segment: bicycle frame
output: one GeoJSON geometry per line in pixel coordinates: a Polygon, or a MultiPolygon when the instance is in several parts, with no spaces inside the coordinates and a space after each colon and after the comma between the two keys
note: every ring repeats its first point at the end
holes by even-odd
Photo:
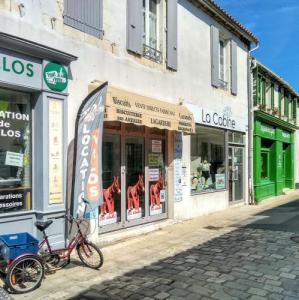
{"type": "Polygon", "coordinates": [[[77,232],[75,236],[70,240],[66,248],[52,249],[52,248],[47,235],[44,232],[44,237],[43,241],[39,244],[39,249],[42,249],[43,246],[46,245],[48,250],[50,254],[58,254],[61,259],[67,259],[71,253],[75,248],[77,245],[85,241],[86,239],[85,234],[84,236],[80,228],[79,223],[76,222],[77,228],[77,232]]]}

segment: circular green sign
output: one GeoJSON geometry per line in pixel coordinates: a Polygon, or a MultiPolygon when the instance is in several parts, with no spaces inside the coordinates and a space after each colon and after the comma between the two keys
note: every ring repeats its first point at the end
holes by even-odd
{"type": "Polygon", "coordinates": [[[45,66],[43,73],[44,80],[49,89],[56,91],[61,91],[65,90],[68,84],[68,75],[66,69],[60,64],[59,64],[51,62],[45,66]]]}

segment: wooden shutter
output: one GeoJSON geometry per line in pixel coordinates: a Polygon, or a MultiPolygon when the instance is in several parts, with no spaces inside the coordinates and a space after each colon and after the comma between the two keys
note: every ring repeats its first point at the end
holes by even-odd
{"type": "Polygon", "coordinates": [[[231,92],[233,95],[237,95],[237,46],[236,42],[232,40],[231,43],[231,92]]]}
{"type": "Polygon", "coordinates": [[[84,26],[85,28],[84,21],[84,5],[83,1],[73,0],[65,0],[64,3],[64,24],[68,25],[77,29],[83,32],[84,32],[84,26]]]}
{"type": "Polygon", "coordinates": [[[83,0],[86,6],[85,11],[85,32],[91,35],[101,38],[103,38],[103,0],[83,0]]]}
{"type": "Polygon", "coordinates": [[[174,70],[177,70],[177,0],[168,0],[167,3],[167,67],[168,67],[174,70]]]}
{"type": "Polygon", "coordinates": [[[88,34],[101,38],[103,38],[103,0],[64,0],[64,24],[68,25],[88,34]]]}
{"type": "Polygon", "coordinates": [[[140,55],[142,54],[142,31],[143,26],[142,9],[142,0],[127,0],[127,49],[131,51],[140,55]]]}
{"type": "Polygon", "coordinates": [[[212,25],[211,26],[211,82],[212,86],[217,87],[218,89],[219,85],[219,32],[218,28],[212,25]]]}

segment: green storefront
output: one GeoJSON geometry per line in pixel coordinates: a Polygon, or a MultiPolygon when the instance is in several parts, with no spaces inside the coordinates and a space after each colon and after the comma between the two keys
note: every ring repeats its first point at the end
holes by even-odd
{"type": "Polygon", "coordinates": [[[254,138],[253,143],[254,149],[253,153],[254,159],[254,188],[256,201],[259,201],[264,198],[282,194],[284,189],[294,189],[294,133],[297,127],[290,123],[275,117],[263,111],[255,111],[254,120],[254,138]]]}

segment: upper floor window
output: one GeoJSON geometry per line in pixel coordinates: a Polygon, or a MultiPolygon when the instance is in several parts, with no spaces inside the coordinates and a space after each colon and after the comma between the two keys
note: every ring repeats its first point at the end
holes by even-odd
{"type": "MultiPolygon", "coordinates": [[[[155,61],[155,62],[162,63],[163,58],[162,53],[162,46],[161,46],[164,35],[161,34],[161,21],[165,20],[162,9],[162,0],[129,0],[127,3],[127,48],[131,53],[135,53],[139,56],[143,56],[155,61]]],[[[177,0],[169,0],[165,2],[163,1],[166,5],[165,13],[166,19],[166,37],[165,44],[166,54],[165,58],[167,67],[175,71],[177,70],[177,0]]]]}
{"type": "Polygon", "coordinates": [[[212,84],[214,87],[221,88],[227,90],[230,88],[232,94],[237,95],[237,43],[233,40],[225,36],[225,34],[219,33],[219,29],[213,25],[211,27],[211,68],[212,84]]]}
{"type": "Polygon", "coordinates": [[[143,42],[144,54],[145,56],[158,62],[161,62],[162,58],[162,54],[160,51],[159,28],[160,2],[159,0],[143,0],[143,42]]]}

